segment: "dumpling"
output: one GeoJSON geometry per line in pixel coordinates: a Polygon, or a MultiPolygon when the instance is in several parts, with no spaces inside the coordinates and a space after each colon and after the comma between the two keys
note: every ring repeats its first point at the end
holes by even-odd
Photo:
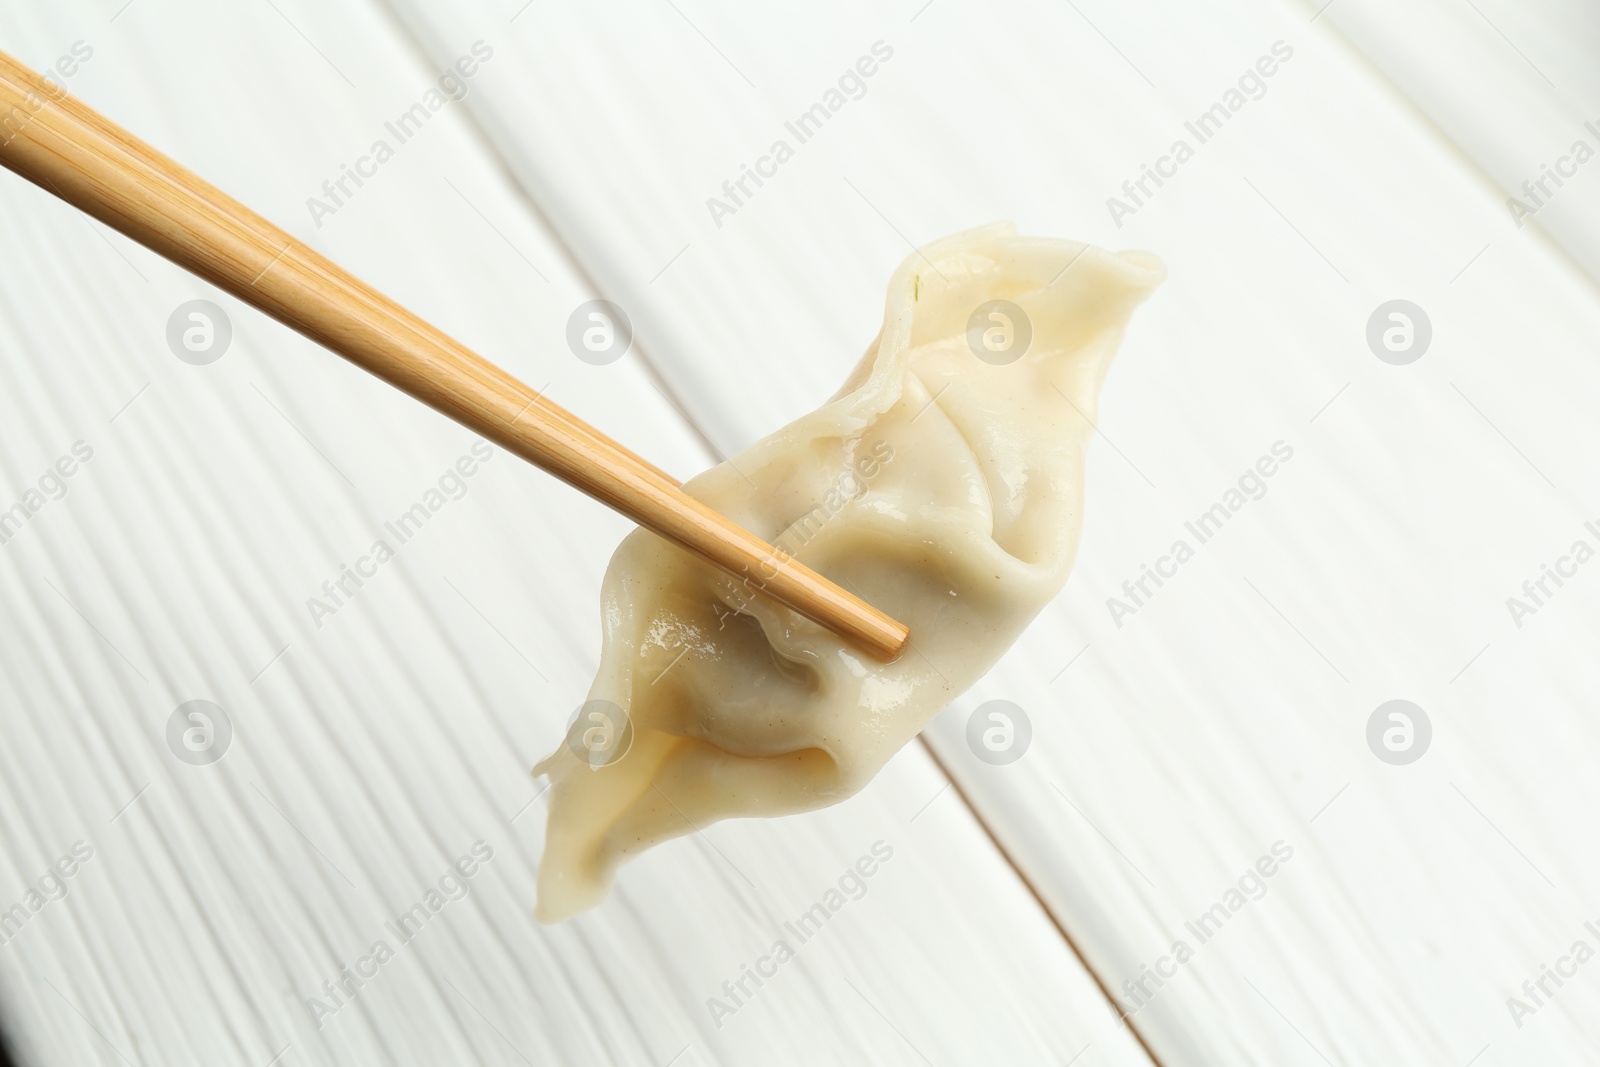
{"type": "Polygon", "coordinates": [[[1165,275],[1155,256],[1017,235],[1011,224],[996,224],[938,241],[905,260],[890,282],[883,330],[838,394],[827,403],[687,483],[685,490],[910,627],[910,646],[893,663],[879,663],[800,615],[758,595],[760,574],[737,580],[645,530],[627,536],[611,560],[602,590],[603,646],[598,674],[562,745],[533,770],[552,779],[545,853],[538,874],[538,918],[557,922],[602,901],[621,862],[651,846],[727,817],[788,815],[835,803],[859,791],[932,717],[985,673],[1067,580],[1081,526],[1084,464],[1102,379],[1132,312],[1165,275]]]}

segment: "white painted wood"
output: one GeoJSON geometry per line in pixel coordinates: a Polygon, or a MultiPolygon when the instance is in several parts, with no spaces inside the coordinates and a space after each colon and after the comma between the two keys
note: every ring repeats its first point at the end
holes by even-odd
{"type": "Polygon", "coordinates": [[[1491,242],[1532,241],[1541,232],[1548,234],[1593,275],[1600,274],[1600,176],[1593,164],[1600,155],[1600,70],[1592,60],[1600,33],[1600,18],[1593,6],[1572,0],[1545,0],[1533,5],[1477,0],[1469,5],[1430,0],[1379,3],[1339,0],[1324,16],[1480,169],[1502,199],[1507,220],[1522,223],[1491,242]]]}
{"type": "MultiPolygon", "coordinates": [[[[605,293],[627,306],[654,361],[715,446],[730,452],[829,393],[877,327],[879,284],[913,243],[1006,214],[1028,230],[1158,251],[1172,279],[1134,323],[1103,403],[1078,572],[1067,592],[994,672],[929,730],[935,746],[1112,987],[1154,962],[1279,839],[1295,851],[1267,885],[1135,1019],[1163,1063],[1591,1063],[1597,1041],[1595,984],[1584,971],[1519,1026],[1506,1001],[1584,938],[1600,885],[1586,814],[1594,809],[1595,578],[1585,569],[1518,629],[1505,601],[1586,533],[1599,499],[1588,443],[1600,381],[1587,345],[1600,321],[1592,280],[1545,244],[1513,231],[1503,196],[1363,57],[1309,8],[1263,1],[1208,5],[935,3],[762,12],[707,3],[581,10],[534,5],[519,20],[508,77],[471,105],[495,146],[605,293]],[[1119,629],[1105,604],[1280,439],[1295,455],[1180,575],[1119,629]],[[720,229],[705,204],[878,39],[893,45],[895,58],[720,229]],[[1280,39],[1295,50],[1270,83],[1120,228],[1105,205],[1280,39]],[[1031,710],[1035,747],[1014,767],[989,769],[964,753],[965,715],[998,695],[1031,710]],[[1401,696],[1424,706],[1436,731],[1430,751],[1408,768],[1381,764],[1363,736],[1378,703],[1401,696]],[[1363,338],[1373,309],[1396,296],[1420,303],[1433,323],[1432,349],[1408,368],[1380,363],[1363,338]]],[[[458,40],[489,19],[400,0],[419,39],[458,40]]],[[[1477,94],[1543,102],[1496,65],[1476,65],[1477,94]]],[[[1394,62],[1433,71],[1450,43],[1399,38],[1394,62]]],[[[1473,113],[1491,142],[1526,109],[1473,113]]]]}
{"type": "MultiPolygon", "coordinates": [[[[1117,1029],[1091,979],[920,746],[910,748],[857,800],[804,819],[718,825],[629,867],[606,906],[561,927],[539,928],[530,917],[543,811],[527,767],[556,743],[595,666],[598,577],[626,524],[534,470],[498,455],[320,627],[305,605],[471,450],[467,434],[11,177],[0,175],[0,441],[0,504],[9,507],[80,439],[93,454],[0,550],[0,908],[8,908],[80,839],[93,853],[0,950],[0,1014],[27,1064],[615,1064],[1008,1063],[1149,1064],[1127,1031],[1117,1029]],[[878,840],[895,850],[866,889],[720,1029],[705,1006],[878,840]],[[233,347],[209,367],[179,362],[163,336],[172,310],[193,297],[219,301],[233,321],[233,347]],[[179,702],[200,698],[222,705],[237,733],[220,763],[190,767],[168,751],[165,726],[179,702]],[[386,928],[480,840],[494,853],[406,946],[386,928]],[[397,951],[350,1003],[316,1028],[306,1000],[383,938],[397,951]]],[[[637,359],[592,369],[563,349],[566,316],[590,291],[456,104],[445,108],[320,229],[304,203],[425,91],[442,62],[422,59],[379,10],[359,4],[216,5],[138,0],[121,10],[84,3],[0,12],[0,46],[41,67],[85,40],[94,51],[69,88],[636,449],[685,475],[709,460],[637,359]]],[[[475,101],[520,63],[504,14],[483,32],[440,39],[451,60],[482,35],[497,51],[470,86],[475,101]]]]}

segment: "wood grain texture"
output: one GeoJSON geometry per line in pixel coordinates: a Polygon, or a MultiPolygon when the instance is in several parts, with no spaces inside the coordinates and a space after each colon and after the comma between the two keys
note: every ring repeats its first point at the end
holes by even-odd
{"type": "MultiPolygon", "coordinates": [[[[1044,914],[921,749],[909,749],[851,804],[803,819],[719,825],[635,863],[605,909],[555,929],[530,918],[544,811],[528,767],[557,743],[595,668],[600,572],[627,523],[502,454],[478,462],[472,436],[11,176],[2,176],[0,238],[9,264],[0,294],[0,500],[8,509],[32,488],[46,500],[0,548],[0,908],[10,908],[80,839],[94,852],[0,950],[0,1014],[27,1064],[619,1063],[644,1065],[977,1062],[1148,1065],[1044,914]],[[880,840],[894,857],[752,1000],[719,1026],[706,1007],[880,840]],[[164,338],[169,315],[195,297],[216,301],[233,320],[233,347],[210,367],[179,362],[164,338]],[[167,743],[169,717],[192,698],[222,705],[235,728],[229,752],[210,767],[180,763],[167,743]],[[494,855],[404,947],[386,930],[481,840],[494,855]],[[320,1030],[306,1002],[382,938],[397,952],[320,1030]],[[337,599],[324,590],[389,539],[394,557],[337,599]],[[92,454],[60,482],[39,482],[80,439],[92,454]],[[420,505],[429,516],[402,541],[387,526],[420,505]]],[[[94,49],[68,87],[462,340],[681,477],[711,460],[639,361],[590,368],[562,350],[567,315],[594,294],[498,167],[459,106],[442,109],[369,186],[316,228],[305,200],[439,79],[376,8],[358,4],[236,7],[140,1],[118,13],[84,4],[0,12],[2,47],[42,69],[83,39],[94,49]]]]}
{"type": "Polygon", "coordinates": [[[893,659],[906,645],[907,628],[689,496],[662,472],[583,423],[241,204],[0,51],[0,114],[5,118],[0,163],[71,204],[480,434],[728,572],[733,577],[847,639],[880,660],[893,659]]]}
{"type": "MultiPolygon", "coordinates": [[[[1223,4],[835,7],[759,17],[711,3],[604,13],[535,7],[504,78],[470,103],[496,148],[602,288],[650,330],[652,357],[702,432],[729,453],[828,394],[876,323],[875,281],[917,242],[998,215],[1040,231],[1161,253],[1171,279],[1131,328],[1102,402],[1077,573],[1065,594],[991,675],[928,731],[936,749],[1114,993],[1187,939],[1198,951],[1133,1019],[1164,1064],[1586,1064],[1600,1038],[1592,979],[1524,992],[1591,932],[1600,877],[1586,822],[1596,803],[1595,590],[1584,570],[1517,623],[1506,602],[1585,539],[1599,499],[1588,430],[1600,383],[1586,340],[1600,324],[1593,279],[1506,215],[1505,196],[1333,27],[1307,5],[1223,4]],[[1168,584],[1121,617],[1106,606],[1174,544],[1242,478],[1280,440],[1295,453],[1168,584]],[[706,207],[789,130],[877,40],[893,45],[894,57],[729,216],[706,207]],[[1034,716],[1034,748],[1012,768],[983,766],[965,748],[966,715],[990,697],[1014,699],[1034,716]],[[1245,101],[1164,186],[1148,188],[1120,223],[1105,206],[1233,88],[1245,101]],[[1393,697],[1419,702],[1434,723],[1431,750],[1407,768],[1380,763],[1364,737],[1375,708],[1393,697]],[[1372,312],[1395,297],[1418,302],[1432,319],[1432,348],[1410,367],[1380,363],[1365,340],[1372,312]],[[1189,930],[1280,840],[1294,855],[1203,947],[1189,930]],[[1294,49],[1260,90],[1240,81],[1279,40],[1294,49]],[[1513,995],[1538,1011],[1515,1017],[1513,995]]],[[[1488,65],[1453,66],[1430,34],[1393,35],[1393,62],[1476,82],[1460,100],[1509,95],[1509,114],[1462,108],[1462,122],[1560,129],[1563,103],[1488,65]]],[[[397,1],[422,42],[478,33],[475,16],[397,1]]],[[[1454,36],[1500,39],[1470,6],[1448,15],[1454,36]]]]}
{"type": "Polygon", "coordinates": [[[1475,1],[1468,9],[1438,0],[1414,0],[1381,4],[1339,2],[1324,17],[1498,189],[1510,227],[1502,239],[1524,239],[1546,234],[1592,276],[1600,277],[1600,220],[1590,157],[1573,151],[1580,141],[1591,152],[1600,152],[1600,70],[1592,61],[1600,30],[1593,7],[1574,0],[1544,0],[1534,5],[1475,1]]]}

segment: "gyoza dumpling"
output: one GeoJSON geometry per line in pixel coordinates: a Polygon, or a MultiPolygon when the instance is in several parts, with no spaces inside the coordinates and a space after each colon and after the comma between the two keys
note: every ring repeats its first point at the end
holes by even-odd
{"type": "Polygon", "coordinates": [[[686,484],[690,493],[910,627],[911,646],[890,664],[877,662],[810,621],[756,594],[759,574],[740,582],[645,530],[626,537],[608,567],[602,594],[604,640],[598,676],[566,743],[534,769],[553,781],[537,912],[542,921],[560,920],[603,900],[620,862],[647,847],[727,817],[788,814],[830,805],[855,793],[937,713],[987,671],[1067,579],[1080,529],[1084,464],[1100,384],[1131,312],[1164,276],[1160,261],[1146,253],[1113,253],[1066,241],[1019,237],[1008,223],[943,239],[907,259],[892,277],[880,336],[835,399],[686,484]]]}

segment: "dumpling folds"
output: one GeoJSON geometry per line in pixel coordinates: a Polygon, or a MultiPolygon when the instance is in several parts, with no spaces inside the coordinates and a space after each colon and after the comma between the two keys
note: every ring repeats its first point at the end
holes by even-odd
{"type": "Polygon", "coordinates": [[[946,705],[985,673],[1067,580],[1080,529],[1085,459],[1102,380],[1131,312],[1163,277],[1161,262],[1147,253],[1113,253],[1072,242],[1018,236],[1011,224],[997,224],[939,241],[906,259],[890,282],[883,330],[834,399],[687,483],[685,490],[909,626],[911,646],[892,663],[879,663],[804,618],[756,594],[758,573],[741,583],[646,530],[629,535],[614,554],[603,585],[603,652],[587,708],[621,708],[632,731],[624,755],[609,763],[590,754],[583,737],[607,752],[605,727],[579,720],[563,745],[534,769],[552,779],[546,847],[539,873],[538,918],[554,922],[599,903],[625,858],[726,817],[783,815],[833,804],[857,792],[946,705]]]}

